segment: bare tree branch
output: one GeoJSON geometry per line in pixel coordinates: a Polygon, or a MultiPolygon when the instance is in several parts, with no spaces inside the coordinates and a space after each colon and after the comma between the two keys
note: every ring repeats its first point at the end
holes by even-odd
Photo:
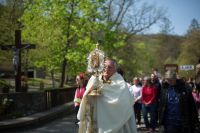
{"type": "Polygon", "coordinates": [[[108,19],[106,20],[111,21],[111,9],[112,11],[111,7],[112,9],[112,4],[114,0],[110,0],[108,3],[108,19]]]}
{"type": "Polygon", "coordinates": [[[141,6],[138,6],[137,4],[138,0],[110,0],[107,2],[108,12],[108,21],[112,23],[110,27],[110,29],[115,30],[120,30],[120,28],[125,29],[127,30],[125,31],[132,34],[136,34],[141,32],[149,28],[163,18],[165,15],[164,9],[158,9],[153,5],[149,5],[145,3],[141,6]]]}

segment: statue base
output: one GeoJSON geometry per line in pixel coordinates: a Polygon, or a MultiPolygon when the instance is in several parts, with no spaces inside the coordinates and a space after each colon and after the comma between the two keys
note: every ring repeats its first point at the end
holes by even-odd
{"type": "Polygon", "coordinates": [[[93,90],[87,95],[92,96],[101,96],[102,94],[102,93],[100,89],[97,89],[93,90]]]}

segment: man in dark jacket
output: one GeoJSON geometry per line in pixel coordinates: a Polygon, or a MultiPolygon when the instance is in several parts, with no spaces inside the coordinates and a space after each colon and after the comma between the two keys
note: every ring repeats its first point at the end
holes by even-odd
{"type": "Polygon", "coordinates": [[[159,80],[157,76],[157,74],[156,76],[153,72],[151,75],[151,81],[153,85],[154,86],[155,86],[157,90],[156,103],[156,117],[155,115],[156,119],[156,124],[158,120],[158,107],[160,99],[161,87],[160,81],[159,80]]]}
{"type": "Polygon", "coordinates": [[[181,80],[176,79],[176,72],[170,70],[166,72],[165,77],[165,81],[163,81],[160,98],[159,113],[159,124],[164,126],[164,133],[194,133],[195,126],[198,122],[198,115],[194,100],[190,91],[181,80]]]}
{"type": "Polygon", "coordinates": [[[153,85],[157,88],[158,94],[157,98],[159,99],[159,97],[161,89],[161,85],[159,80],[157,76],[158,75],[156,75],[152,73],[151,76],[151,81],[153,85]]]}

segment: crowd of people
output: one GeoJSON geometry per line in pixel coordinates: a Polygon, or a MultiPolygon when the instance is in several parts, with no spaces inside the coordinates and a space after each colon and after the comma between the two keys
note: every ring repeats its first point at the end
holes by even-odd
{"type": "Polygon", "coordinates": [[[147,129],[150,129],[150,131],[154,131],[159,126],[164,128],[164,133],[191,133],[195,131],[195,127],[198,123],[198,119],[200,100],[199,92],[195,85],[195,84],[192,78],[189,78],[188,81],[183,78],[178,78],[178,77],[175,71],[170,70],[165,73],[161,81],[156,73],[150,74],[150,77],[146,77],[143,79],[137,77],[133,78],[133,84],[130,88],[130,91],[133,96],[135,100],[134,109],[137,123],[139,127],[141,123],[141,111],[143,116],[145,125],[147,129]],[[150,115],[150,122],[148,118],[148,114],[150,115]]]}
{"type": "Polygon", "coordinates": [[[134,77],[132,82],[128,83],[124,80],[122,71],[118,71],[116,61],[108,58],[105,62],[105,70],[101,76],[92,75],[89,81],[83,73],[77,75],[76,79],[77,87],[74,100],[76,110],[78,118],[76,123],[79,123],[79,133],[88,133],[92,132],[97,133],[136,133],[138,128],[141,126],[141,119],[143,118],[146,130],[153,133],[158,127],[162,127],[164,133],[195,133],[195,127],[198,123],[198,112],[200,108],[200,98],[198,89],[196,87],[193,79],[189,77],[188,81],[183,78],[178,78],[176,71],[170,70],[166,71],[162,77],[156,68],[150,75],[143,78],[138,77],[134,77]],[[102,95],[97,97],[92,97],[88,95],[94,88],[98,88],[101,85],[102,95]]]}

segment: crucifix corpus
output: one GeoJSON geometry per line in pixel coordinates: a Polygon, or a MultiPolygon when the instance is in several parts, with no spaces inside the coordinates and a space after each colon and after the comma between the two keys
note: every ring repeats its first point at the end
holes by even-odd
{"type": "Polygon", "coordinates": [[[3,50],[14,50],[13,63],[14,70],[15,80],[15,92],[22,92],[21,85],[21,50],[24,49],[35,49],[35,45],[33,44],[22,44],[21,41],[21,30],[16,30],[15,33],[15,45],[0,45],[0,48],[3,50]]]}

